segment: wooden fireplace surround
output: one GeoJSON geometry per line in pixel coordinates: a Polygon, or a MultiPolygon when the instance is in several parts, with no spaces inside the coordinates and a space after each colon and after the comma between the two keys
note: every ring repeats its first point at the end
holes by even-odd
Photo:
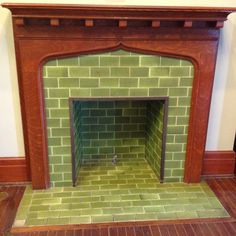
{"type": "Polygon", "coordinates": [[[38,4],[6,4],[1,5],[11,10],[12,14],[19,84],[21,106],[23,122],[24,138],[27,164],[30,170],[33,189],[42,189],[50,187],[47,146],[47,137],[42,74],[42,68],[44,63],[49,60],[55,58],[109,51],[117,49],[125,49],[136,52],[187,59],[194,64],[194,77],[187,144],[187,149],[185,165],[184,181],[188,183],[200,182],[205,146],[209,113],[218,43],[220,29],[230,13],[236,9],[183,7],[152,7],[68,5],[38,4]]]}

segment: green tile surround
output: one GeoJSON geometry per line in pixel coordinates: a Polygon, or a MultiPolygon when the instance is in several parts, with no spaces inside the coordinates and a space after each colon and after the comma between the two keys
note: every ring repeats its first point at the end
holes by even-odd
{"type": "Polygon", "coordinates": [[[137,96],[169,96],[169,113],[167,135],[165,170],[165,182],[180,182],[183,178],[183,172],[186,148],[186,141],[188,128],[189,114],[193,75],[193,67],[191,63],[184,60],[158,56],[145,55],[121,51],[62,59],[53,60],[45,64],[43,72],[47,120],[48,136],[48,145],[51,183],[53,187],[72,186],[71,175],[71,149],[69,119],[69,108],[68,97],[105,97],[124,96],[128,97],[137,96]]]}
{"type": "Polygon", "coordinates": [[[80,184],[76,187],[56,187],[46,190],[32,190],[31,186],[28,186],[21,201],[13,227],[45,225],[83,224],[119,221],[131,221],[154,220],[201,218],[228,217],[228,214],[214,194],[205,182],[199,184],[167,183],[160,184],[154,173],[145,159],[139,158],[122,158],[115,167],[108,158],[97,161],[93,161],[89,160],[81,167],[79,181],[80,184]]]}

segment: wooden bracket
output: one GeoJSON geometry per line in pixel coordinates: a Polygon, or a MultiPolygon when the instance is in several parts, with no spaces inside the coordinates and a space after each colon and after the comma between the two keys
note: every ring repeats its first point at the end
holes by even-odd
{"type": "Polygon", "coordinates": [[[91,19],[86,19],[85,22],[85,26],[88,27],[93,27],[94,25],[94,21],[91,19]]]}
{"type": "Polygon", "coordinates": [[[24,18],[16,18],[15,20],[15,24],[19,26],[24,26],[25,25],[25,21],[24,18]]]}
{"type": "Polygon", "coordinates": [[[60,23],[59,19],[53,18],[54,19],[50,19],[50,25],[53,26],[59,26],[60,24],[60,23]]]}
{"type": "Polygon", "coordinates": [[[160,26],[160,21],[158,20],[153,20],[152,23],[152,27],[155,28],[159,28],[160,26]]]}
{"type": "Polygon", "coordinates": [[[127,27],[127,20],[119,20],[119,26],[120,28],[124,28],[127,27]]]}
{"type": "Polygon", "coordinates": [[[193,26],[193,22],[191,21],[184,21],[184,28],[191,28],[193,26]]]}

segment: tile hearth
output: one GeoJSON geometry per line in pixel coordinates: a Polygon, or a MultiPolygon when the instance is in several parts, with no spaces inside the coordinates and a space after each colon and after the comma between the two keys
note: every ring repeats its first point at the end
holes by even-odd
{"type": "Polygon", "coordinates": [[[57,187],[46,190],[32,190],[31,186],[28,186],[20,205],[13,227],[48,225],[79,224],[110,222],[149,220],[177,219],[198,218],[205,218],[226,217],[230,216],[205,182],[198,184],[170,183],[159,184],[152,170],[145,159],[135,158],[125,158],[121,160],[114,166],[109,159],[98,160],[99,162],[92,160],[85,162],[81,169],[79,179],[79,186],[74,188],[70,187],[57,187]]]}

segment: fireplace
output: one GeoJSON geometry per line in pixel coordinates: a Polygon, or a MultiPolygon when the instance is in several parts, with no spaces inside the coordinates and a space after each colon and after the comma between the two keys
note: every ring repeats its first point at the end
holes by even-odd
{"type": "Polygon", "coordinates": [[[115,158],[122,164],[122,160],[133,160],[134,164],[140,160],[144,159],[150,164],[159,182],[179,182],[183,180],[184,162],[186,151],[187,134],[189,121],[189,110],[192,91],[193,73],[193,65],[189,61],[176,58],[132,52],[125,50],[115,50],[113,51],[51,60],[43,66],[44,71],[43,76],[45,98],[46,118],[51,186],[71,186],[71,181],[75,186],[79,176],[79,169],[83,164],[104,162],[104,166],[115,158]]]}
{"type": "MultiPolygon", "coordinates": [[[[43,79],[43,65],[48,62],[46,66],[50,67],[50,60],[66,60],[64,58],[110,52],[121,50],[133,53],[174,58],[186,62],[186,67],[192,66],[191,73],[194,78],[186,95],[191,97],[187,102],[186,114],[190,115],[185,121],[188,125],[183,134],[185,140],[182,144],[181,164],[179,179],[188,183],[199,182],[201,178],[202,163],[205,145],[209,110],[219,32],[228,14],[234,9],[210,8],[177,8],[121,7],[65,5],[17,4],[4,4],[3,6],[9,8],[13,15],[14,36],[15,38],[19,81],[27,163],[31,173],[32,184],[34,188],[46,188],[50,186],[49,173],[52,173],[52,167],[48,162],[51,154],[48,148],[50,144],[48,127],[47,94],[44,90],[45,81],[43,79]]],[[[159,88],[149,88],[153,93],[144,96],[166,97],[170,95],[157,93],[159,88]]],[[[132,97],[142,97],[145,90],[135,90],[132,97]]],[[[71,103],[79,104],[75,101],[80,96],[69,95],[71,103]]],[[[112,97],[100,91],[93,97],[112,97]]],[[[167,89],[171,91],[175,82],[174,78],[167,89]]],[[[118,94],[113,96],[126,97],[126,91],[124,88],[122,96],[118,94]]],[[[174,161],[174,156],[166,156],[166,161],[170,160],[174,161]]],[[[65,169],[68,164],[68,156],[63,163],[65,169]]],[[[170,139],[167,134],[167,150],[170,139]]],[[[52,73],[54,68],[49,69],[52,73]]],[[[88,90],[84,89],[85,95],[88,90]]],[[[118,88],[114,88],[114,93],[118,88]]]]}

